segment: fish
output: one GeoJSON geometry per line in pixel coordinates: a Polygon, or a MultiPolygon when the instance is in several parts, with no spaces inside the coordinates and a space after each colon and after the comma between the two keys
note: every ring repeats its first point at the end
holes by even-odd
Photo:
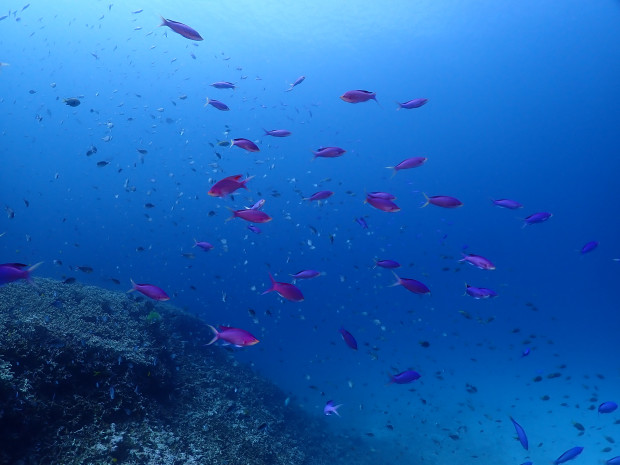
{"type": "Polygon", "coordinates": [[[74,269],[74,271],[81,271],[88,274],[93,272],[94,270],[92,267],[88,266],[76,266],[72,269],[74,269]]]}
{"type": "Polygon", "coordinates": [[[426,285],[421,282],[414,279],[406,278],[402,278],[398,276],[395,272],[393,272],[394,276],[398,280],[389,287],[393,287],[399,285],[403,286],[406,289],[413,293],[422,295],[426,294],[430,294],[430,289],[426,285]]]}
{"type": "Polygon", "coordinates": [[[428,102],[428,98],[416,98],[403,103],[396,102],[398,106],[396,110],[400,110],[401,108],[406,109],[413,109],[418,108],[424,105],[428,102]]]}
{"type": "Polygon", "coordinates": [[[321,275],[321,273],[320,272],[315,270],[310,269],[308,270],[303,270],[291,275],[294,279],[311,279],[321,275]]]}
{"type": "Polygon", "coordinates": [[[221,180],[216,182],[210,189],[208,192],[208,195],[222,198],[235,192],[237,189],[242,188],[248,190],[247,185],[246,187],[247,182],[253,178],[253,176],[248,177],[241,181],[242,175],[240,174],[226,177],[221,180]]]}
{"type": "Polygon", "coordinates": [[[314,154],[314,158],[334,158],[342,156],[347,151],[339,147],[321,147],[317,150],[312,152],[314,154]]]}
{"type": "Polygon", "coordinates": [[[32,280],[31,273],[39,267],[44,262],[39,262],[34,265],[26,269],[27,265],[19,263],[10,263],[0,264],[0,285],[7,284],[22,279],[26,280],[29,283],[34,285],[34,281],[32,280]]]}
{"type": "Polygon", "coordinates": [[[417,380],[422,376],[418,372],[411,370],[407,370],[400,373],[394,375],[388,374],[389,378],[388,384],[407,384],[417,380]]]}
{"type": "Polygon", "coordinates": [[[213,99],[206,98],[206,102],[204,105],[205,108],[208,105],[210,105],[217,109],[221,111],[229,111],[230,109],[227,105],[220,101],[213,99]]]}
{"type": "Polygon", "coordinates": [[[80,105],[81,103],[81,101],[77,98],[66,98],[62,101],[67,105],[72,107],[76,107],[80,105]]]}
{"type": "Polygon", "coordinates": [[[523,207],[522,204],[514,200],[508,199],[499,199],[495,200],[491,199],[492,203],[496,206],[513,210],[518,209],[523,207]]]}
{"type": "Polygon", "coordinates": [[[340,332],[343,339],[347,346],[354,350],[358,350],[358,346],[357,342],[352,334],[342,327],[340,327],[339,332],[340,332]]]}
{"type": "Polygon", "coordinates": [[[546,221],[550,218],[552,217],[552,213],[546,212],[539,212],[531,215],[530,215],[524,219],[524,223],[522,227],[528,226],[533,224],[542,223],[546,221]]]}
{"type": "Polygon", "coordinates": [[[281,282],[277,282],[269,272],[269,277],[271,281],[271,287],[263,292],[262,291],[262,295],[275,291],[282,297],[290,301],[295,302],[300,302],[304,300],[304,297],[302,293],[295,285],[288,283],[281,282]]]}
{"type": "Polygon", "coordinates": [[[362,228],[363,229],[368,229],[368,225],[364,218],[362,217],[356,217],[355,220],[362,228]]]}
{"type": "Polygon", "coordinates": [[[605,463],[607,465],[619,465],[620,463],[620,456],[617,456],[607,460],[605,463]]]}
{"type": "Polygon", "coordinates": [[[251,224],[246,227],[251,231],[256,234],[260,234],[262,232],[261,229],[254,225],[251,224]]]}
{"type": "Polygon", "coordinates": [[[344,101],[348,103],[353,103],[353,104],[365,102],[372,99],[377,101],[376,97],[376,93],[365,90],[351,90],[344,93],[340,98],[344,101]]]}
{"type": "Polygon", "coordinates": [[[281,137],[279,138],[291,136],[289,135],[293,134],[290,131],[282,129],[278,129],[270,130],[263,129],[265,133],[265,135],[267,135],[275,137],[281,137]]]}
{"type": "Polygon", "coordinates": [[[238,210],[234,210],[230,209],[232,213],[232,217],[229,217],[227,221],[236,218],[240,218],[246,221],[254,223],[265,223],[271,221],[272,217],[260,210],[246,209],[238,210]]]}
{"type": "Polygon", "coordinates": [[[596,241],[590,241],[585,244],[580,250],[580,254],[585,254],[590,252],[597,248],[599,243],[596,241]]]}
{"type": "Polygon", "coordinates": [[[610,413],[614,412],[618,407],[618,403],[611,401],[607,401],[602,403],[601,403],[598,408],[598,413],[604,413],[602,414],[610,413]]]}
{"type": "Polygon", "coordinates": [[[130,13],[134,14],[138,14],[142,12],[144,10],[142,9],[137,9],[139,10],[135,10],[130,13]]]}
{"type": "Polygon", "coordinates": [[[304,198],[301,200],[317,201],[324,200],[332,196],[335,193],[332,191],[326,190],[324,191],[319,191],[311,195],[310,197],[304,198]]]}
{"type": "Polygon", "coordinates": [[[210,86],[211,86],[218,89],[236,89],[236,87],[234,83],[225,81],[220,81],[210,84],[210,86]]]}
{"type": "Polygon", "coordinates": [[[265,199],[260,199],[254,204],[250,207],[248,208],[254,210],[262,208],[265,202],[265,199]]]}
{"type": "Polygon", "coordinates": [[[306,78],[305,76],[300,76],[292,83],[290,85],[289,89],[288,89],[284,92],[289,92],[293,90],[293,88],[302,83],[306,78]]]}
{"type": "Polygon", "coordinates": [[[99,167],[103,167],[107,166],[110,162],[108,161],[100,161],[95,164],[99,167]]]}
{"type": "Polygon", "coordinates": [[[235,146],[237,146],[241,148],[250,152],[259,152],[260,150],[258,146],[253,142],[247,139],[243,138],[237,138],[230,141],[230,147],[235,146]]]}
{"type": "Polygon", "coordinates": [[[139,284],[135,283],[131,278],[130,280],[132,287],[127,293],[137,291],[150,298],[157,301],[167,301],[171,298],[166,294],[164,290],[154,285],[150,284],[139,284]]]}
{"type": "Polygon", "coordinates": [[[406,169],[410,169],[418,167],[422,165],[427,161],[427,157],[416,156],[418,157],[414,157],[408,158],[402,161],[394,166],[389,166],[385,168],[393,170],[393,176],[400,170],[406,169]]]}
{"type": "Polygon", "coordinates": [[[237,347],[242,347],[251,346],[256,344],[260,341],[246,330],[225,326],[220,326],[220,332],[214,327],[208,324],[208,326],[214,333],[214,338],[206,345],[210,345],[219,340],[224,341],[237,347]]]}
{"type": "Polygon", "coordinates": [[[339,409],[342,405],[343,404],[335,405],[334,404],[333,400],[329,400],[324,407],[323,411],[324,415],[329,416],[333,414],[340,416],[338,412],[338,407],[339,409]]]}
{"type": "Polygon", "coordinates": [[[195,238],[194,240],[194,246],[192,247],[198,247],[205,251],[208,251],[213,249],[214,247],[211,243],[203,241],[197,241],[195,238]]]}
{"type": "Polygon", "coordinates": [[[445,208],[457,208],[463,206],[463,203],[458,199],[454,197],[441,195],[428,197],[424,192],[424,196],[427,201],[421,207],[425,207],[429,204],[445,208]]]}
{"type": "Polygon", "coordinates": [[[382,260],[376,260],[375,263],[375,267],[378,266],[382,268],[391,269],[399,268],[401,265],[396,261],[388,259],[384,259],[382,260]]]}
{"type": "Polygon", "coordinates": [[[15,212],[12,208],[7,205],[5,205],[5,210],[7,214],[8,219],[13,219],[15,216],[15,212]]]}
{"type": "Polygon", "coordinates": [[[558,465],[566,462],[575,458],[582,453],[582,452],[584,448],[582,447],[577,446],[570,449],[565,452],[553,462],[555,464],[553,465],[558,465]]]}
{"type": "Polygon", "coordinates": [[[510,418],[510,419],[516,431],[519,441],[524,449],[528,451],[528,440],[525,432],[523,428],[511,417],[510,418]]]}
{"type": "Polygon", "coordinates": [[[484,257],[478,255],[472,254],[463,254],[463,258],[458,261],[461,262],[466,262],[480,269],[485,270],[495,270],[496,268],[494,264],[489,260],[484,257]]]}
{"type": "Polygon", "coordinates": [[[371,195],[367,195],[365,202],[369,204],[375,208],[385,212],[389,212],[392,213],[400,211],[400,207],[389,199],[381,197],[376,197],[371,195]]]}
{"type": "Polygon", "coordinates": [[[189,26],[182,23],[166,19],[161,16],[162,23],[158,26],[167,26],[175,32],[188,39],[198,41],[202,41],[203,39],[199,33],[195,30],[189,26]]]}
{"type": "Polygon", "coordinates": [[[466,294],[476,299],[485,299],[495,297],[497,296],[497,293],[491,289],[471,286],[468,284],[466,284],[466,294]]]}

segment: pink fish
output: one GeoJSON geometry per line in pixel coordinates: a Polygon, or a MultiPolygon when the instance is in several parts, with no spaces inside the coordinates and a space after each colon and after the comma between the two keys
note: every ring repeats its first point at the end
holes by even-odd
{"type": "Polygon", "coordinates": [[[400,207],[390,200],[386,198],[367,195],[366,201],[365,202],[378,209],[382,211],[389,212],[396,212],[400,211],[400,207]]]}
{"type": "Polygon", "coordinates": [[[400,285],[404,287],[411,292],[418,294],[430,294],[430,289],[426,285],[421,282],[414,279],[407,278],[403,278],[399,277],[396,273],[393,273],[397,280],[391,287],[395,286],[400,285]]]}
{"type": "Polygon", "coordinates": [[[309,197],[308,198],[304,198],[301,200],[318,201],[323,200],[328,198],[332,196],[334,192],[327,190],[325,191],[320,191],[313,194],[309,197]]]}
{"type": "Polygon", "coordinates": [[[461,262],[467,262],[476,267],[485,270],[495,270],[495,265],[489,260],[484,257],[473,254],[463,254],[463,258],[458,261],[461,262]]]}
{"type": "Polygon", "coordinates": [[[193,247],[198,247],[202,249],[203,250],[208,251],[214,248],[214,247],[211,243],[203,241],[197,241],[195,238],[194,241],[195,243],[193,247]]]}
{"type": "Polygon", "coordinates": [[[282,297],[288,300],[295,302],[300,302],[304,300],[304,297],[301,291],[294,285],[289,283],[279,282],[275,281],[270,272],[269,275],[271,282],[271,287],[262,293],[263,295],[270,292],[275,291],[282,297]]]}
{"type": "Polygon", "coordinates": [[[313,151],[314,158],[334,158],[342,156],[346,151],[339,147],[320,147],[317,151],[313,151]]]}
{"type": "Polygon", "coordinates": [[[393,177],[399,170],[415,168],[420,166],[424,164],[428,159],[424,157],[412,157],[407,159],[394,166],[390,166],[385,168],[393,169],[393,177]]]}
{"type": "Polygon", "coordinates": [[[251,176],[241,181],[242,175],[234,175],[225,178],[215,183],[208,192],[208,195],[218,197],[225,197],[240,188],[248,189],[246,183],[255,176],[251,176]]]}
{"type": "Polygon", "coordinates": [[[237,328],[225,326],[220,326],[220,331],[218,332],[216,328],[210,325],[208,325],[215,335],[211,341],[206,345],[210,345],[219,340],[224,341],[237,347],[243,347],[255,345],[260,341],[247,331],[237,328]]]}
{"type": "Polygon", "coordinates": [[[372,192],[366,193],[367,197],[372,197],[390,200],[393,200],[397,198],[396,196],[387,192],[376,191],[372,192]]]}
{"type": "Polygon", "coordinates": [[[27,269],[24,269],[27,265],[19,263],[10,263],[0,264],[0,285],[7,284],[18,280],[23,279],[30,283],[34,285],[34,283],[30,274],[33,271],[40,266],[44,262],[40,262],[27,269]]]}
{"type": "Polygon", "coordinates": [[[227,221],[234,218],[240,218],[246,221],[253,223],[265,223],[271,221],[272,217],[265,213],[261,210],[256,209],[252,209],[232,210],[231,208],[232,215],[227,221]]]}
{"type": "Polygon", "coordinates": [[[462,206],[463,204],[461,201],[454,197],[446,196],[435,196],[429,197],[424,193],[425,199],[426,197],[426,202],[421,206],[424,207],[430,204],[445,208],[457,208],[462,206]]]}
{"type": "Polygon", "coordinates": [[[231,140],[231,142],[230,147],[235,146],[237,146],[250,152],[259,152],[260,150],[258,146],[253,142],[247,139],[243,138],[238,138],[231,140]]]}
{"type": "Polygon", "coordinates": [[[344,93],[340,98],[344,101],[348,103],[360,103],[365,102],[371,99],[376,101],[376,93],[364,90],[351,90],[344,93]]]}
{"type": "Polygon", "coordinates": [[[150,298],[159,301],[166,301],[170,299],[168,295],[160,288],[156,286],[149,284],[139,284],[135,283],[131,278],[132,289],[126,291],[129,292],[137,291],[150,298]]]}
{"type": "Polygon", "coordinates": [[[282,129],[278,129],[270,130],[263,129],[265,133],[265,135],[268,135],[274,137],[287,137],[291,135],[292,134],[290,131],[282,129]]]}
{"type": "Polygon", "coordinates": [[[166,19],[161,17],[162,22],[159,26],[167,26],[175,32],[179,34],[188,39],[198,41],[202,41],[203,39],[197,31],[190,27],[182,23],[166,19]]]}

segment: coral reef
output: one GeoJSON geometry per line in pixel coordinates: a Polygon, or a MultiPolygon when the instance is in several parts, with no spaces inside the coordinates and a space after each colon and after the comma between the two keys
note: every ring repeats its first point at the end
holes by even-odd
{"type": "Polygon", "coordinates": [[[234,354],[221,348],[205,345],[213,335],[204,322],[172,306],[98,288],[37,278],[35,287],[17,282],[0,288],[0,463],[27,465],[34,464],[205,464],[327,464],[335,461],[369,463],[372,456],[361,442],[334,438],[317,420],[292,407],[284,407],[284,392],[234,360],[234,354]]]}

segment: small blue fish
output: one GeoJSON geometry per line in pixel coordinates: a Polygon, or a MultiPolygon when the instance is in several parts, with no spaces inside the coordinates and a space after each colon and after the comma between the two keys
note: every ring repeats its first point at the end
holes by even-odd
{"type": "Polygon", "coordinates": [[[530,354],[531,350],[530,348],[525,348],[522,352],[521,356],[524,357],[528,356],[530,354]]]}
{"type": "Polygon", "coordinates": [[[368,225],[364,218],[360,217],[359,218],[355,218],[355,221],[364,229],[368,229],[368,225]]]}
{"type": "Polygon", "coordinates": [[[393,375],[389,375],[390,379],[389,384],[395,383],[398,384],[407,384],[412,382],[420,378],[422,376],[418,372],[411,370],[406,370],[406,371],[393,375]]]}
{"type": "Polygon", "coordinates": [[[324,415],[329,416],[333,414],[340,416],[338,412],[338,408],[342,406],[342,404],[336,405],[335,406],[333,400],[329,400],[324,407],[324,415]]]}
{"type": "Polygon", "coordinates": [[[580,251],[581,254],[585,254],[590,252],[594,250],[598,245],[598,241],[590,241],[583,246],[580,251]]]}
{"type": "Polygon", "coordinates": [[[354,350],[357,350],[358,348],[357,342],[352,334],[342,327],[339,330],[347,346],[354,350]]]}
{"type": "Polygon", "coordinates": [[[619,465],[620,463],[620,456],[616,456],[606,461],[606,465],[619,465]]]}
{"type": "Polygon", "coordinates": [[[570,449],[565,452],[557,459],[553,462],[556,465],[558,465],[566,462],[575,458],[582,453],[582,452],[584,448],[582,447],[577,446],[570,449]]]}
{"type": "Polygon", "coordinates": [[[511,417],[510,418],[511,422],[512,422],[517,434],[519,440],[522,446],[525,450],[528,450],[528,440],[525,432],[523,428],[511,417]]]}
{"type": "Polygon", "coordinates": [[[618,404],[612,401],[608,401],[599,405],[598,410],[599,413],[610,413],[614,411],[618,408],[618,404]]]}

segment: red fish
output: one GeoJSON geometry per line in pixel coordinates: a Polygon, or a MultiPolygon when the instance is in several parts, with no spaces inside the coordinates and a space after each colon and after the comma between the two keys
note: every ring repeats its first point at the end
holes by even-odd
{"type": "Polygon", "coordinates": [[[220,326],[220,331],[218,332],[216,328],[210,325],[208,325],[215,335],[211,341],[206,345],[210,345],[218,340],[222,340],[237,347],[242,347],[256,345],[259,341],[250,333],[242,329],[225,326],[220,326]]]}
{"type": "Polygon", "coordinates": [[[234,218],[240,218],[246,221],[253,223],[265,223],[271,221],[272,217],[260,210],[256,209],[252,209],[232,210],[231,208],[232,215],[227,221],[234,218]]]}
{"type": "Polygon", "coordinates": [[[295,302],[300,302],[304,300],[304,297],[301,291],[294,285],[289,283],[279,282],[275,281],[270,272],[269,275],[271,282],[271,287],[262,293],[263,295],[267,293],[275,291],[282,297],[288,300],[295,302]]]}
{"type": "Polygon", "coordinates": [[[159,301],[166,301],[171,298],[160,288],[156,286],[149,284],[139,284],[135,283],[131,278],[132,289],[126,291],[129,292],[137,291],[150,298],[159,301]]]}
{"type": "Polygon", "coordinates": [[[242,175],[234,175],[225,178],[215,183],[208,192],[208,195],[218,197],[225,197],[240,188],[248,189],[246,183],[253,178],[253,175],[241,181],[242,175]]]}

